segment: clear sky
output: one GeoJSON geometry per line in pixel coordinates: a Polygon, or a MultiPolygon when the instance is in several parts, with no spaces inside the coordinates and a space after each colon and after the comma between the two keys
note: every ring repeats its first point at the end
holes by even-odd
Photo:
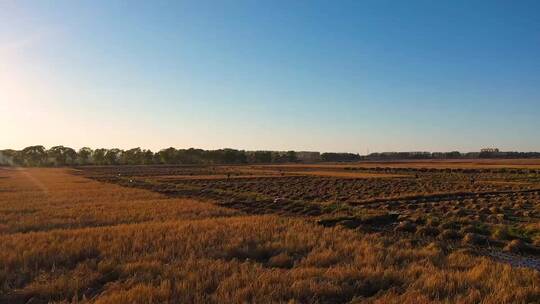
{"type": "Polygon", "coordinates": [[[476,151],[483,147],[497,147],[503,150],[540,151],[540,1],[239,1],[22,1],[0,0],[0,148],[21,148],[32,144],[122,148],[142,147],[156,150],[167,147],[221,148],[366,152],[385,151],[476,151]]]}

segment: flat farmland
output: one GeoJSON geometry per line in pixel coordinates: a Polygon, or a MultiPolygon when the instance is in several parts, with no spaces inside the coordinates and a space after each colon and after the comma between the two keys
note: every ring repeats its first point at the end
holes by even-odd
{"type": "Polygon", "coordinates": [[[386,303],[536,303],[540,296],[540,169],[521,161],[493,165],[419,164],[362,163],[315,165],[155,166],[94,166],[66,169],[0,169],[0,303],[386,303]]]}
{"type": "Polygon", "coordinates": [[[384,233],[391,237],[404,237],[421,242],[439,241],[454,248],[466,248],[479,253],[495,256],[499,255],[518,264],[524,262],[532,268],[539,268],[535,262],[540,247],[540,169],[535,168],[536,161],[480,161],[464,162],[412,162],[410,167],[382,162],[375,165],[362,163],[315,165],[222,166],[196,167],[165,167],[163,171],[176,170],[176,174],[161,175],[159,168],[135,167],[108,167],[85,169],[84,174],[90,178],[119,184],[129,187],[142,188],[173,197],[186,197],[211,200],[220,206],[250,214],[269,214],[307,218],[325,226],[342,226],[358,230],[384,233]]]}
{"type": "Polygon", "coordinates": [[[331,169],[348,167],[361,168],[374,168],[378,167],[397,168],[431,168],[438,169],[453,168],[457,169],[478,168],[476,169],[503,168],[540,169],[540,159],[443,159],[439,160],[433,159],[428,160],[399,160],[377,161],[363,161],[351,163],[338,163],[316,164],[289,164],[279,165],[280,167],[323,168],[331,169]]]}

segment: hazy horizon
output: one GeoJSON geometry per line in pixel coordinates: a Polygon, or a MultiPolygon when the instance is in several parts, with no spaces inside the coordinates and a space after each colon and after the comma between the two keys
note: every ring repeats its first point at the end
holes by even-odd
{"type": "Polygon", "coordinates": [[[0,1],[0,18],[5,26],[0,28],[0,107],[4,110],[0,125],[0,149],[19,149],[32,145],[130,149],[138,146],[155,151],[168,147],[213,149],[279,150],[365,153],[391,151],[477,151],[485,147],[496,147],[503,151],[540,151],[540,38],[539,1],[454,1],[447,3],[420,1],[261,2],[249,1],[192,2],[34,1],[0,1]]]}
{"type": "MultiPolygon", "coordinates": [[[[168,146],[155,149],[152,149],[139,146],[119,147],[115,146],[104,147],[100,146],[73,146],[60,144],[55,146],[62,146],[74,149],[78,151],[82,148],[89,148],[93,150],[100,149],[117,149],[126,150],[138,148],[144,150],[149,150],[155,153],[169,148],[173,148],[181,150],[193,149],[212,150],[219,150],[230,149],[249,152],[258,151],[286,152],[291,150],[275,149],[276,150],[268,149],[248,149],[242,148],[224,147],[207,149],[199,147],[188,147],[168,146]]],[[[332,150],[334,151],[326,150],[292,150],[296,152],[309,152],[332,153],[350,153],[362,155],[367,155],[373,153],[414,153],[416,152],[421,153],[425,152],[430,153],[441,153],[458,152],[462,154],[473,153],[480,153],[483,148],[495,148],[497,147],[484,147],[474,151],[445,150],[447,151],[440,150],[436,151],[420,150],[412,150],[402,151],[398,150],[392,151],[369,151],[361,152],[332,150]]],[[[10,147],[0,147],[0,151],[7,149],[20,150],[32,146],[43,146],[47,149],[54,147],[38,144],[21,147],[16,148],[10,147]]],[[[540,151],[503,150],[499,149],[501,153],[509,152],[528,153],[540,153],[540,151]]]]}

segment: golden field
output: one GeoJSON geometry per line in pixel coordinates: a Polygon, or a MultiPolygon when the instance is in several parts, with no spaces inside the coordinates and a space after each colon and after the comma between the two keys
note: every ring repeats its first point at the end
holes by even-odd
{"type": "Polygon", "coordinates": [[[212,200],[172,197],[147,190],[101,182],[78,175],[72,169],[0,169],[0,303],[343,303],[540,303],[540,275],[536,270],[514,267],[471,254],[468,250],[451,250],[443,243],[436,241],[425,244],[391,238],[382,233],[351,230],[340,226],[324,227],[307,217],[288,217],[276,215],[250,215],[238,210],[216,206],[212,200]]]}

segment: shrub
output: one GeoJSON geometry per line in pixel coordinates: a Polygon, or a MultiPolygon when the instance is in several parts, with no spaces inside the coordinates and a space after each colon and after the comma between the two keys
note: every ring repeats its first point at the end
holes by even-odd
{"type": "Polygon", "coordinates": [[[396,231],[407,232],[415,232],[416,230],[416,224],[413,223],[409,221],[402,221],[396,226],[394,230],[396,231]]]}
{"type": "Polygon", "coordinates": [[[525,251],[527,251],[528,247],[523,241],[516,239],[509,242],[508,243],[503,249],[503,250],[507,252],[518,253],[522,253],[525,251]]]}
{"type": "Polygon", "coordinates": [[[484,236],[479,234],[471,233],[467,233],[462,240],[463,244],[468,245],[482,245],[486,243],[487,242],[487,238],[484,236]]]}
{"type": "Polygon", "coordinates": [[[454,230],[450,229],[445,229],[438,235],[439,239],[444,240],[456,240],[461,238],[462,237],[461,234],[454,230]]]}
{"type": "Polygon", "coordinates": [[[433,237],[437,236],[440,232],[438,228],[426,226],[417,229],[416,234],[422,236],[428,236],[433,237]]]}

